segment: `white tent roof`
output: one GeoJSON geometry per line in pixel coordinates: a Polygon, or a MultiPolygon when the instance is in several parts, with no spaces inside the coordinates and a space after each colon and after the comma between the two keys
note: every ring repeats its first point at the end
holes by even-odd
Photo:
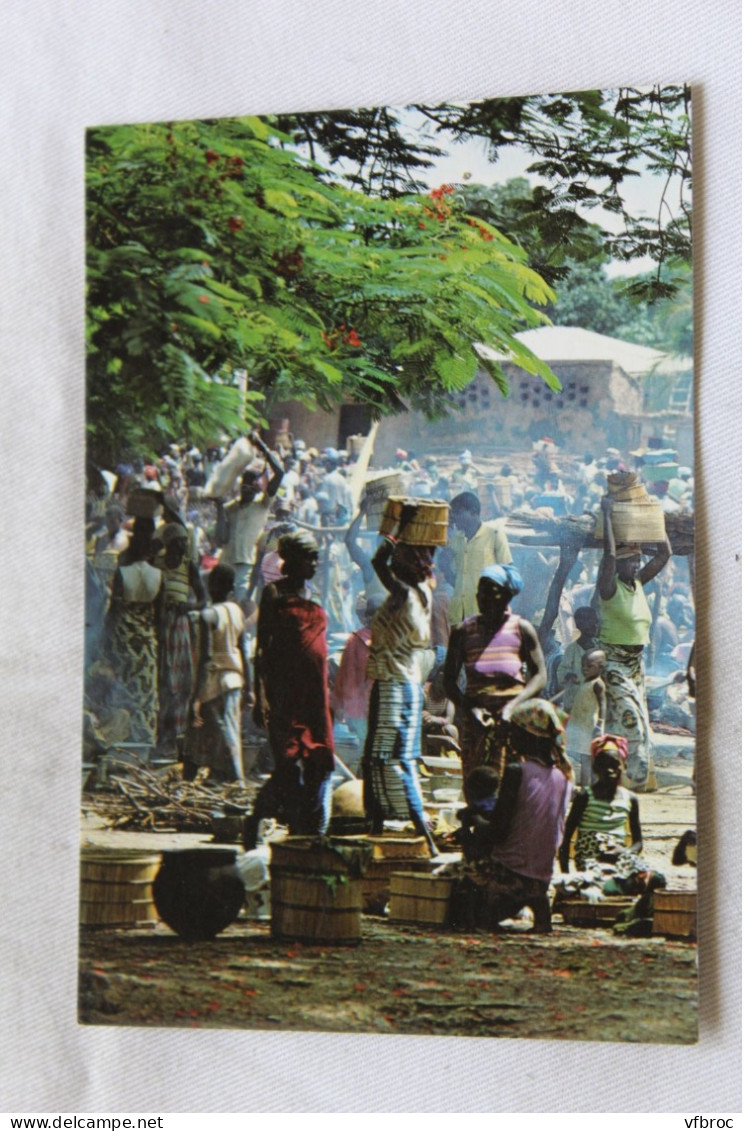
{"type": "MultiPolygon", "coordinates": [[[[518,333],[514,336],[541,360],[551,363],[576,361],[599,362],[611,361],[621,367],[629,376],[640,377],[649,373],[664,362],[665,372],[670,361],[672,370],[678,369],[677,359],[673,359],[662,351],[628,342],[576,327],[547,326],[518,333]]],[[[508,355],[500,353],[483,344],[477,343],[474,348],[480,357],[493,360],[512,360],[508,355]]],[[[686,362],[681,368],[689,367],[690,362],[686,362]]]]}

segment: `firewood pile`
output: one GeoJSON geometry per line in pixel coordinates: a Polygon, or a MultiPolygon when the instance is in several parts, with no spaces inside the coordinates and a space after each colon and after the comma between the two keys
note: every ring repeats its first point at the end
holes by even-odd
{"type": "Polygon", "coordinates": [[[94,812],[112,828],[132,831],[211,832],[214,816],[244,813],[250,810],[258,786],[241,786],[236,783],[212,783],[207,779],[185,782],[173,771],[163,774],[127,762],[121,764],[121,773],[117,774],[115,762],[109,776],[110,792],[85,795],[84,808],[94,812]]]}
{"type": "MultiPolygon", "coordinates": [[[[594,536],[596,516],[587,514],[555,518],[527,508],[520,508],[511,512],[508,519],[508,530],[511,535],[521,536],[521,540],[528,542],[532,533],[537,544],[553,545],[572,544],[587,549],[601,548],[602,542],[594,536]]],[[[693,513],[682,512],[664,514],[666,530],[674,555],[686,555],[694,552],[694,538],[695,522],[693,513]]]]}

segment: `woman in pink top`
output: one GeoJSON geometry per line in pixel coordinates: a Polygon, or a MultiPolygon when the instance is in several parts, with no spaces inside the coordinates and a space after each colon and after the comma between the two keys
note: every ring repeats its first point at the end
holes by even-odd
{"type": "Polygon", "coordinates": [[[514,757],[509,720],[517,705],[536,695],[545,687],[547,677],[544,657],[534,628],[530,622],[512,613],[509,602],[522,590],[522,578],[512,565],[493,565],[483,570],[477,587],[478,616],[468,618],[452,629],[444,667],[444,687],[447,696],[457,707],[457,723],[460,733],[463,781],[477,765],[491,764],[501,776],[507,761],[514,757]],[[460,689],[460,672],[465,669],[465,690],[460,689]]]}

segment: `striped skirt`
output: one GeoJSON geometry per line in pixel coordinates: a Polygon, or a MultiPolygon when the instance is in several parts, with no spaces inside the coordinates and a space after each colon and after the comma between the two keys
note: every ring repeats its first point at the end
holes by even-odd
{"type": "Polygon", "coordinates": [[[416,763],[421,758],[421,736],[423,693],[421,686],[414,682],[375,681],[370,698],[368,729],[363,766],[365,810],[373,819],[407,820],[414,814],[424,819],[424,810],[416,763]]]}

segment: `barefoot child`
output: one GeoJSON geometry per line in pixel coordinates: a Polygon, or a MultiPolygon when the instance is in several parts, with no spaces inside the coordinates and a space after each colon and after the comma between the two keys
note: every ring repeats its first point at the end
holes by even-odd
{"type": "Polygon", "coordinates": [[[584,654],[581,661],[583,682],[579,684],[566,728],[566,744],[568,756],[572,763],[578,784],[588,786],[591,780],[591,769],[590,748],[592,741],[604,731],[606,698],[604,682],[602,678],[606,657],[601,649],[592,649],[584,654]]]}

